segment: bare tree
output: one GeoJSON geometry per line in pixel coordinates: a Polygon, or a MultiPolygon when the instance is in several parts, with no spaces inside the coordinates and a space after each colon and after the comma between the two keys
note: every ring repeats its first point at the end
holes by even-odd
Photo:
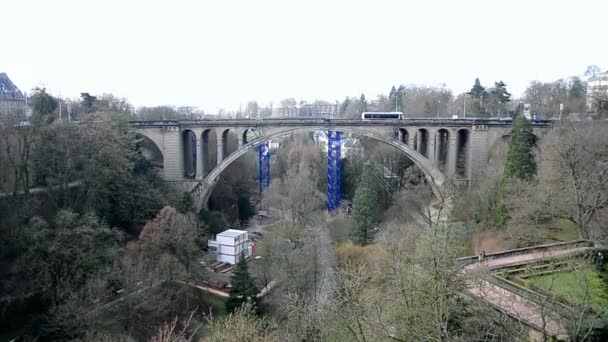
{"type": "Polygon", "coordinates": [[[547,174],[545,182],[551,182],[554,193],[551,198],[554,204],[560,211],[558,215],[575,223],[578,227],[579,237],[584,239],[600,237],[607,233],[599,224],[600,231],[593,231],[594,223],[608,208],[608,142],[606,138],[607,126],[599,124],[592,124],[566,121],[557,126],[555,134],[549,139],[548,148],[544,149],[547,174]]]}

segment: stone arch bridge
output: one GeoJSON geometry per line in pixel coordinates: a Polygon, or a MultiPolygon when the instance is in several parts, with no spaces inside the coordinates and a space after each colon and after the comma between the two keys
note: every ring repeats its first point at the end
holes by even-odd
{"type": "MultiPolygon", "coordinates": [[[[269,140],[298,132],[323,131],[339,131],[368,137],[390,145],[407,155],[425,174],[436,195],[440,198],[447,197],[446,186],[449,179],[459,182],[470,182],[487,167],[492,149],[496,146],[507,142],[511,127],[511,120],[481,119],[441,119],[429,118],[394,120],[310,119],[297,118],[274,118],[257,120],[243,119],[188,120],[180,121],[131,121],[130,126],[143,138],[140,144],[146,156],[155,166],[162,167],[164,179],[185,191],[193,191],[198,205],[206,203],[221,173],[233,162],[248,151],[269,140]]],[[[541,139],[551,128],[549,120],[533,123],[534,134],[541,139]]]]}

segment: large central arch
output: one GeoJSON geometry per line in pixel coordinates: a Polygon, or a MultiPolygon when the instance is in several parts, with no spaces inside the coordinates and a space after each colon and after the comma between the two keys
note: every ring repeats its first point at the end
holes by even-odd
{"type": "Polygon", "coordinates": [[[240,148],[229,155],[204,178],[205,188],[202,200],[204,204],[207,203],[208,199],[212,192],[214,187],[223,171],[231,164],[243,155],[266,141],[297,133],[324,130],[331,130],[352,133],[371,138],[394,147],[401,151],[417,165],[424,173],[434,193],[438,199],[442,201],[447,199],[447,193],[445,188],[446,176],[437,168],[432,163],[429,159],[399,140],[394,140],[372,131],[360,129],[356,127],[301,127],[283,130],[270,134],[258,137],[246,143],[240,148]]]}

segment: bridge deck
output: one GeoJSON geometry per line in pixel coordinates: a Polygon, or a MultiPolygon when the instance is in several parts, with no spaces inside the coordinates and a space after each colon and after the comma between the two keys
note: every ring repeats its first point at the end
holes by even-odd
{"type": "MultiPolygon", "coordinates": [[[[130,121],[129,124],[133,127],[143,128],[152,127],[170,127],[183,126],[194,127],[198,126],[203,127],[245,127],[268,126],[321,126],[325,127],[338,126],[390,126],[394,127],[413,126],[441,126],[445,127],[474,126],[480,125],[506,127],[511,125],[512,119],[484,118],[460,118],[456,119],[438,118],[406,118],[399,120],[372,120],[350,119],[308,118],[269,118],[267,119],[211,119],[189,120],[168,120],[146,121],[130,121]]],[[[542,127],[552,125],[553,120],[542,120],[533,122],[533,126],[542,127]]]]}

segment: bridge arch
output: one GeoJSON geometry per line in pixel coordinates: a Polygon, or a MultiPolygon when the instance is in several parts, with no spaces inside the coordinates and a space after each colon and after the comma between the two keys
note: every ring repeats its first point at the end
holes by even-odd
{"type": "Polygon", "coordinates": [[[149,137],[142,133],[136,133],[136,144],[141,152],[143,157],[150,162],[153,167],[160,168],[164,168],[164,157],[162,152],[159,146],[149,137]]]}
{"type": "Polygon", "coordinates": [[[307,132],[322,130],[333,130],[355,134],[368,137],[396,148],[402,152],[416,164],[424,173],[434,193],[439,200],[447,200],[447,193],[445,186],[447,178],[439,169],[434,166],[432,162],[423,155],[401,141],[390,138],[371,131],[347,127],[306,127],[300,128],[284,130],[255,138],[243,146],[233,153],[224,158],[208,175],[205,179],[205,189],[202,200],[206,204],[220,176],[227,167],[247,152],[256,148],[261,144],[267,141],[296,133],[307,132]]]}

